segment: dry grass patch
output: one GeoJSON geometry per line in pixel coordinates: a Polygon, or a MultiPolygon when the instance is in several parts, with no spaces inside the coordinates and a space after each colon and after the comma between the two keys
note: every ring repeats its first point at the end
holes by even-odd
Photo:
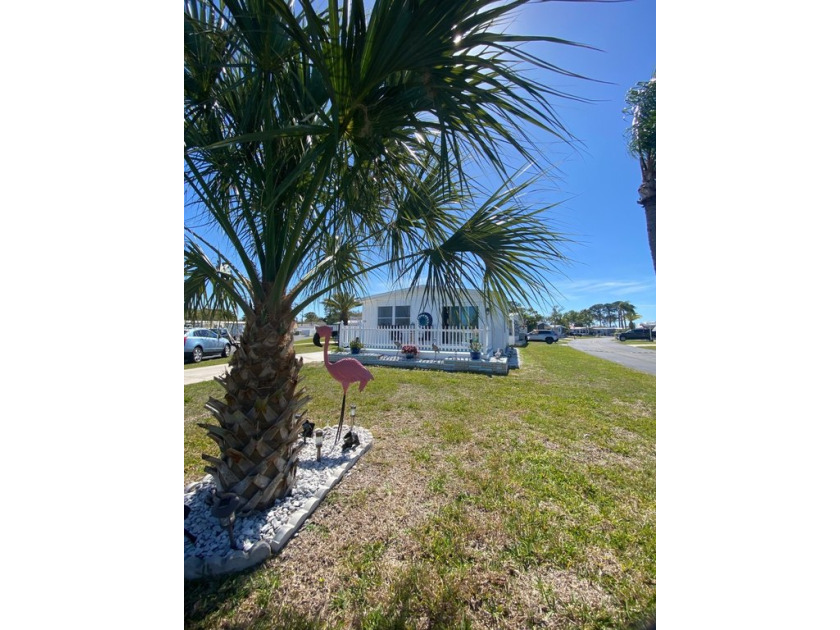
{"type": "Polygon", "coordinates": [[[579,463],[591,466],[607,467],[614,466],[621,466],[636,470],[640,470],[644,464],[634,457],[628,456],[590,442],[578,442],[569,446],[565,456],[579,463]]]}
{"type": "Polygon", "coordinates": [[[542,567],[530,571],[517,574],[511,585],[511,590],[516,607],[523,621],[522,627],[581,627],[586,620],[594,615],[613,618],[619,611],[619,601],[597,583],[581,577],[572,571],[542,567]]]}

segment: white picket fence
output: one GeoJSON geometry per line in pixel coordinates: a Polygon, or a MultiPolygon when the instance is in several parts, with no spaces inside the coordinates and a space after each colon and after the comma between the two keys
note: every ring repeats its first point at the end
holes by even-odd
{"type": "Polygon", "coordinates": [[[366,350],[379,350],[398,351],[404,344],[416,345],[420,351],[465,353],[470,351],[470,340],[477,338],[482,344],[484,349],[488,348],[489,332],[486,328],[427,328],[415,326],[372,328],[350,325],[341,326],[339,344],[344,348],[349,346],[350,341],[358,337],[366,350]]]}

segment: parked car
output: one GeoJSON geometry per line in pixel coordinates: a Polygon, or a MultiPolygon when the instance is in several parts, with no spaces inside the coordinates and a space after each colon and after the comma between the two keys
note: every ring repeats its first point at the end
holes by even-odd
{"type": "Polygon", "coordinates": [[[184,330],[184,353],[185,361],[198,363],[204,358],[208,356],[217,356],[226,357],[230,355],[232,346],[230,341],[209,329],[201,328],[194,328],[184,330]]]}
{"type": "Polygon", "coordinates": [[[559,334],[553,330],[547,329],[537,329],[530,331],[527,335],[527,341],[543,341],[548,344],[552,344],[560,338],[559,334]]]}
{"type": "Polygon", "coordinates": [[[210,331],[215,333],[228,340],[231,344],[236,345],[236,342],[230,334],[227,328],[211,328],[210,331]]]}
{"type": "Polygon", "coordinates": [[[652,341],[656,339],[656,334],[655,330],[642,327],[640,327],[617,334],[619,341],[624,341],[630,339],[640,339],[652,341]]]}

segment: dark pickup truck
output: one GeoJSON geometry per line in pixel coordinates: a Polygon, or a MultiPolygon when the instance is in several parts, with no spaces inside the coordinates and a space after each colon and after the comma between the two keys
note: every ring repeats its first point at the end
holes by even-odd
{"type": "Polygon", "coordinates": [[[617,336],[620,341],[624,341],[630,339],[639,339],[652,341],[656,339],[656,330],[640,327],[635,329],[629,330],[618,334],[617,336]]]}

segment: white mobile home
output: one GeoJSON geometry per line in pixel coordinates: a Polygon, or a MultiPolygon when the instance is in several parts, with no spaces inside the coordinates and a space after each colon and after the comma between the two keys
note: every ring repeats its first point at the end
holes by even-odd
{"type": "Polygon", "coordinates": [[[362,318],[360,324],[341,327],[340,345],[347,346],[352,339],[358,336],[366,348],[396,353],[403,344],[416,345],[421,353],[437,351],[458,354],[469,352],[470,340],[477,338],[482,344],[482,356],[488,356],[515,343],[518,324],[506,310],[485,302],[478,291],[468,289],[461,292],[462,299],[455,300],[440,298],[434,301],[423,297],[424,286],[412,290],[398,289],[362,298],[362,318]]]}

